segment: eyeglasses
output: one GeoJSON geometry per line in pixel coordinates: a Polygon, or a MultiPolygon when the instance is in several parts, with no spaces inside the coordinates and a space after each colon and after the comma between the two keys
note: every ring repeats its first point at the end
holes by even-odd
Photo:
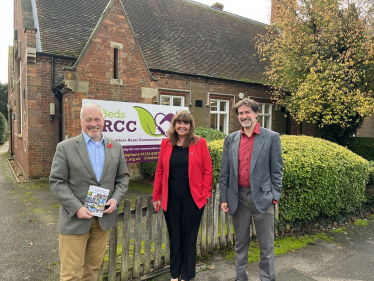
{"type": "Polygon", "coordinates": [[[186,110],[178,110],[177,109],[176,114],[183,113],[185,113],[189,115],[191,114],[190,111],[186,110]]]}

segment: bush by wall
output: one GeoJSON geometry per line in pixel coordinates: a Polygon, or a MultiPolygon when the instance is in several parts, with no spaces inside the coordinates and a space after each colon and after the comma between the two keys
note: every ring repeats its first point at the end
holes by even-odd
{"type": "Polygon", "coordinates": [[[157,162],[143,162],[141,163],[140,164],[140,168],[143,179],[149,181],[154,181],[155,173],[157,165],[157,162]]]}
{"type": "Polygon", "coordinates": [[[347,148],[364,158],[370,161],[374,159],[374,138],[364,137],[356,137],[350,139],[347,145],[347,148]]]}
{"type": "Polygon", "coordinates": [[[196,128],[195,129],[195,134],[202,137],[206,139],[207,141],[208,142],[225,138],[226,134],[215,129],[209,128],[198,127],[196,128]]]}
{"type": "MultiPolygon", "coordinates": [[[[321,216],[333,216],[343,212],[352,212],[362,204],[365,199],[364,193],[369,173],[369,162],[347,149],[338,145],[321,139],[303,136],[285,136],[281,136],[284,164],[284,173],[282,195],[280,205],[280,213],[285,221],[310,221],[321,216]]],[[[223,140],[207,143],[212,157],[214,182],[218,182],[223,143],[223,140]]]]}
{"type": "Polygon", "coordinates": [[[0,145],[2,145],[7,141],[8,137],[7,123],[6,119],[2,113],[0,111],[0,145]]]}

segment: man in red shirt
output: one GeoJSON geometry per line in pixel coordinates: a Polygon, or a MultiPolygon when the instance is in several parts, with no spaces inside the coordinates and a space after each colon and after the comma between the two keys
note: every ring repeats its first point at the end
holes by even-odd
{"type": "Polygon", "coordinates": [[[248,275],[246,270],[250,240],[250,230],[252,214],[254,217],[257,236],[260,248],[260,261],[259,265],[261,281],[275,281],[274,252],[274,205],[280,201],[283,172],[282,149],[279,134],[270,130],[261,127],[257,120],[260,109],[258,102],[246,98],[238,102],[235,107],[238,118],[242,126],[241,130],[234,132],[225,138],[222,157],[220,176],[220,195],[221,209],[233,216],[233,220],[235,236],[236,274],[236,281],[248,281],[248,275]]]}

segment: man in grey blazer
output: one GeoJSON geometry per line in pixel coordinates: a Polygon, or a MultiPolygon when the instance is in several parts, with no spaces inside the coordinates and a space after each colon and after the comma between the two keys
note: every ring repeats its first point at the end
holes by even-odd
{"type": "Polygon", "coordinates": [[[259,265],[261,281],[275,281],[274,254],[274,205],[280,201],[283,172],[282,149],[279,134],[261,127],[257,121],[260,109],[259,104],[251,99],[243,99],[236,104],[235,109],[243,129],[226,136],[224,142],[219,183],[221,208],[224,212],[228,212],[233,218],[235,237],[236,271],[236,280],[241,281],[248,280],[248,274],[246,270],[250,240],[250,230],[252,214],[254,217],[257,236],[260,248],[260,260],[259,265]]]}
{"type": "Polygon", "coordinates": [[[130,177],[121,144],[103,136],[102,132],[104,124],[103,112],[100,106],[89,102],[81,108],[80,122],[82,129],[82,134],[78,136],[64,141],[58,144],[53,160],[50,176],[50,189],[61,205],[59,223],[59,247],[61,267],[60,280],[85,280],[96,281],[99,269],[102,263],[106,248],[109,229],[116,224],[116,218],[117,208],[128,188],[130,177]],[[87,209],[84,204],[90,185],[110,190],[103,217],[94,217],[92,212],[87,209]]]}

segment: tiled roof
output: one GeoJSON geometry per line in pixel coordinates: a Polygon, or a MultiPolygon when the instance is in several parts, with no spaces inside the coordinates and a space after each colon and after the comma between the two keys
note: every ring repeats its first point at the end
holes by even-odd
{"type": "Polygon", "coordinates": [[[110,0],[38,0],[36,1],[42,52],[51,54],[62,55],[73,57],[78,57],[88,40],[100,18],[102,13],[110,0]]]}
{"type": "Polygon", "coordinates": [[[169,70],[175,72],[238,80],[263,81],[262,73],[265,66],[255,56],[255,38],[257,33],[264,32],[265,25],[211,8],[194,2],[183,0],[123,0],[125,8],[147,62],[151,69],[169,70]]]}
{"type": "MultiPolygon", "coordinates": [[[[150,69],[159,70],[242,81],[260,82],[264,80],[262,73],[265,65],[255,55],[255,46],[256,34],[264,32],[265,24],[260,23],[224,12],[215,9],[189,0],[122,0],[127,13],[146,61],[150,69]]],[[[37,4],[42,46],[42,52],[60,54],[77,57],[87,41],[109,1],[105,0],[38,0],[37,4]]]]}

